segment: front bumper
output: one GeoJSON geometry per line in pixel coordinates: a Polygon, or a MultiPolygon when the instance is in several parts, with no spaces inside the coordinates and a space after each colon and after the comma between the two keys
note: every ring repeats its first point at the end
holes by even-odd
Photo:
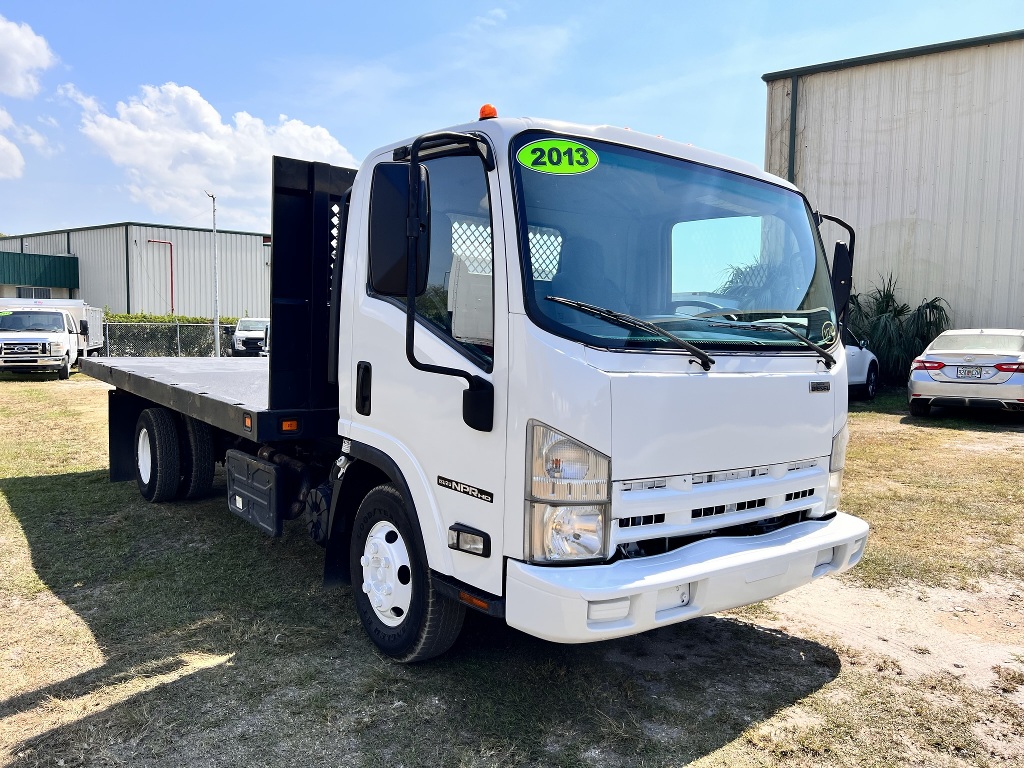
{"type": "Polygon", "coordinates": [[[761,536],[710,538],[661,555],[620,561],[613,564],[564,567],[543,567],[507,560],[506,620],[509,625],[546,640],[567,643],[588,642],[631,635],[719,611],[765,600],[828,574],[847,570],[861,560],[869,530],[867,522],[840,512],[831,520],[801,522],[761,536]]]}
{"type": "Polygon", "coordinates": [[[5,371],[37,372],[44,371],[55,371],[60,369],[63,364],[64,356],[39,356],[30,358],[20,357],[10,357],[6,358],[0,357],[0,372],[5,371]]]}
{"type": "Polygon", "coordinates": [[[937,406],[958,406],[1006,408],[1014,410],[1024,410],[1024,374],[1014,374],[1005,382],[993,384],[951,381],[947,382],[936,381],[925,371],[913,371],[908,382],[908,399],[925,401],[937,406]]]}

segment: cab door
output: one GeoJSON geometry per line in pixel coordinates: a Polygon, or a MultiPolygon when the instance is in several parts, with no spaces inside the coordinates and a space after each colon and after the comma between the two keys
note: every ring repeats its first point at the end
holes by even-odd
{"type": "Polygon", "coordinates": [[[68,344],[68,353],[70,362],[74,364],[78,357],[79,353],[79,341],[78,328],[76,323],[69,313],[65,312],[63,314],[68,344]]]}
{"type": "MultiPolygon", "coordinates": [[[[425,290],[415,299],[414,357],[422,363],[462,371],[490,382],[494,389],[493,425],[487,432],[469,426],[463,416],[463,393],[467,388],[467,378],[414,369],[406,354],[406,298],[376,295],[368,280],[369,221],[363,217],[356,308],[353,314],[351,372],[351,437],[385,452],[401,469],[414,499],[430,567],[494,594],[502,593],[502,530],[506,502],[521,505],[522,500],[505,500],[505,454],[509,356],[506,269],[500,207],[496,171],[488,172],[477,155],[442,155],[423,161],[429,193],[429,257],[425,290]],[[486,557],[448,549],[448,531],[459,524],[487,534],[491,553],[486,557]]],[[[374,189],[365,191],[372,214],[374,189]]],[[[379,156],[377,163],[391,162],[391,154],[379,156]]],[[[370,186],[380,182],[374,173],[370,186]]]]}

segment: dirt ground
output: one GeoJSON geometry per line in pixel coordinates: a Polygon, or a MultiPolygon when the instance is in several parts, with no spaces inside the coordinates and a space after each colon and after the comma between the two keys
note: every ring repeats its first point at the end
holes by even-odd
{"type": "Polygon", "coordinates": [[[890,512],[878,499],[899,508],[907,497],[945,494],[943,466],[932,475],[906,470],[907,441],[944,454],[965,472],[951,481],[961,488],[979,471],[977,507],[961,514],[982,514],[993,499],[979,497],[987,483],[1015,515],[1021,504],[1017,458],[1024,456],[1024,425],[963,424],[942,416],[922,427],[895,413],[855,413],[848,495],[877,517],[864,566],[890,582],[869,587],[858,573],[821,580],[761,604],[616,641],[586,646],[558,646],[473,615],[457,645],[443,658],[409,668],[378,657],[354,617],[347,587],[325,592],[318,579],[322,553],[294,527],[272,541],[224,511],[222,495],[202,502],[145,505],[130,484],[110,485],[105,478],[105,386],[76,375],[57,389],[21,383],[0,392],[0,766],[344,766],[675,766],[722,767],[857,766],[1024,766],[1024,588],[1014,569],[982,568],[977,563],[999,556],[994,541],[1018,557],[1013,514],[1003,528],[977,529],[980,543],[952,542],[977,576],[964,584],[955,568],[947,583],[891,578],[886,554],[907,540],[927,546],[930,531],[886,528],[890,512]],[[31,430],[23,415],[30,410],[45,414],[31,430]]]}

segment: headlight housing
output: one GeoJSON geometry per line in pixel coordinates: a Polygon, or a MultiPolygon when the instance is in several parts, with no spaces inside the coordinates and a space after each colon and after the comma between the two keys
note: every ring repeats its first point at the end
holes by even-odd
{"type": "Polygon", "coordinates": [[[65,350],[65,345],[61,342],[49,342],[49,355],[54,356],[62,355],[65,350]]]}
{"type": "Polygon", "coordinates": [[[844,424],[843,428],[834,437],[832,443],[832,451],[830,459],[830,470],[828,487],[826,496],[825,513],[829,514],[838,510],[841,496],[841,489],[849,436],[848,424],[844,424]]]}
{"type": "Polygon", "coordinates": [[[610,458],[597,451],[538,422],[530,421],[528,427],[528,472],[526,493],[528,557],[533,563],[552,563],[598,561],[607,559],[611,515],[610,500],[610,458]]]}

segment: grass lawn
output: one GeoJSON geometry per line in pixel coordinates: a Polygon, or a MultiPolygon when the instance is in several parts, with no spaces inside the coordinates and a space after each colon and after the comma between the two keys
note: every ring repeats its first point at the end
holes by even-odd
{"type": "MultiPolygon", "coordinates": [[[[403,667],[378,656],[356,620],[347,588],[325,591],[321,585],[322,554],[298,524],[287,525],[282,539],[270,539],[225,510],[223,474],[208,501],[149,505],[131,484],[110,484],[106,477],[106,386],[75,373],[69,381],[0,376],[0,766],[261,766],[676,766],[987,766],[1024,764],[1024,658],[1007,651],[1005,663],[982,684],[939,665],[912,673],[897,657],[823,629],[805,629],[794,608],[776,601],[626,639],[579,647],[542,642],[474,614],[452,652],[432,662],[403,667]]],[[[865,560],[846,577],[815,583],[829,599],[864,602],[945,588],[980,595],[991,584],[1022,584],[1024,500],[1018,477],[1024,456],[1024,420],[955,413],[911,421],[899,394],[886,393],[871,405],[853,404],[844,506],[874,526],[865,560]]],[[[927,667],[930,650],[915,651],[927,667]]]]}

